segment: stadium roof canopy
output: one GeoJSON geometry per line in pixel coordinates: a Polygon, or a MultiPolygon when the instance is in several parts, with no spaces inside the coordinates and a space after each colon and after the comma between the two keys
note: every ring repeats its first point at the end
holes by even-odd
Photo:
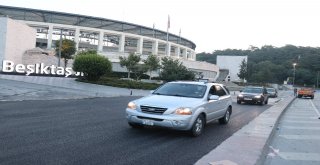
{"type": "MultiPolygon", "coordinates": [[[[160,39],[165,41],[167,37],[167,33],[163,31],[143,26],[126,22],[96,17],[80,15],[60,12],[49,11],[34,9],[22,8],[18,7],[2,6],[0,4],[0,15],[7,16],[10,18],[17,20],[40,22],[52,23],[70,25],[88,27],[109,30],[128,33],[150,37],[160,39]]],[[[170,33],[169,34],[169,41],[175,43],[194,49],[196,48],[196,44],[189,40],[170,33]]]]}

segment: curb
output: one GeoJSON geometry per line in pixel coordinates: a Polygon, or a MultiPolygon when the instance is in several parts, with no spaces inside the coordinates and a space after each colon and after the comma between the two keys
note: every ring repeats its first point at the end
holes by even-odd
{"type": "Polygon", "coordinates": [[[265,153],[268,151],[268,147],[277,127],[279,121],[281,117],[289,105],[294,101],[295,97],[290,97],[287,99],[285,99],[279,102],[262,113],[248,124],[243,127],[227,139],[214,149],[200,159],[194,164],[199,165],[236,165],[247,165],[260,164],[264,163],[265,157],[265,153]]]}

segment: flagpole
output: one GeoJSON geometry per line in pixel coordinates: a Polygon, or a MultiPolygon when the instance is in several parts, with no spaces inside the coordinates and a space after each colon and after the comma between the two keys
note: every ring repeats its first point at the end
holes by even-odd
{"type": "Polygon", "coordinates": [[[180,27],[179,36],[179,45],[181,42],[181,29],[180,27]]]}
{"type": "Polygon", "coordinates": [[[153,24],[153,38],[155,38],[155,24],[153,24]]]}
{"type": "Polygon", "coordinates": [[[168,31],[169,33],[170,23],[170,16],[168,14],[168,18],[167,31],[167,43],[169,39],[169,35],[168,31]]]}
{"type": "Polygon", "coordinates": [[[170,17],[168,14],[168,18],[167,29],[167,39],[166,48],[167,46],[166,53],[167,57],[169,54],[168,49],[169,51],[169,44],[168,43],[169,39],[169,35],[170,21],[170,17]]]}

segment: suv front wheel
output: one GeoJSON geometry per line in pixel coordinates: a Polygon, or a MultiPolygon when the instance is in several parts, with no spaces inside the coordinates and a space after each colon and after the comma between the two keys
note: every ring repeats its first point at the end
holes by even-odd
{"type": "Polygon", "coordinates": [[[195,137],[199,136],[202,133],[204,128],[205,122],[204,116],[201,114],[200,114],[195,121],[190,131],[191,131],[191,135],[195,137]]]}

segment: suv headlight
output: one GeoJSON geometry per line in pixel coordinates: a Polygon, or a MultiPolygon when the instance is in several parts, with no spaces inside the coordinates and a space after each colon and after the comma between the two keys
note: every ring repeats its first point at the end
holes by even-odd
{"type": "Polygon", "coordinates": [[[137,108],[135,103],[131,102],[129,102],[127,106],[127,108],[132,110],[136,110],[136,108],[137,108]]]}
{"type": "Polygon", "coordinates": [[[261,97],[261,95],[256,96],[254,97],[260,99],[261,97]]]}
{"type": "Polygon", "coordinates": [[[241,94],[239,94],[238,97],[243,97],[243,95],[241,94]]]}
{"type": "Polygon", "coordinates": [[[175,110],[175,114],[182,115],[191,115],[192,114],[192,110],[190,108],[186,108],[183,107],[179,108],[175,110]]]}

